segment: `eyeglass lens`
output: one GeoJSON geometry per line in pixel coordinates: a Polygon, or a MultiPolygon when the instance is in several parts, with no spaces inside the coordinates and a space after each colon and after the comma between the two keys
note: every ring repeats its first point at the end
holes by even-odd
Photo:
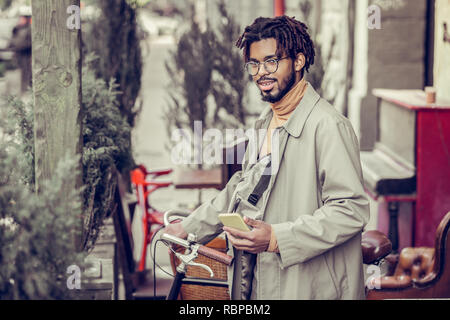
{"type": "MultiPolygon", "coordinates": [[[[278,60],[274,59],[269,59],[263,63],[264,67],[267,72],[272,74],[276,72],[278,68],[278,60]]],[[[246,68],[248,73],[253,76],[257,75],[260,69],[261,65],[261,63],[257,62],[250,62],[246,64],[246,68]]]]}

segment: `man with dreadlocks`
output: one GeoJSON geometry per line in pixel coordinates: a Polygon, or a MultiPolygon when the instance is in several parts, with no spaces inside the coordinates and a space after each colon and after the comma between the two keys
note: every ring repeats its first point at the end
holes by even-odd
{"type": "Polygon", "coordinates": [[[249,26],[237,42],[237,46],[244,51],[245,68],[261,91],[262,99],[270,104],[255,123],[255,129],[266,132],[264,139],[258,140],[256,161],[250,162],[248,146],[241,171],[235,174],[221,193],[212,200],[204,204],[181,223],[167,227],[166,232],[183,237],[194,233],[202,243],[206,243],[223,231],[217,215],[224,212],[238,212],[242,214],[247,225],[253,228],[248,232],[222,227],[234,249],[229,252],[235,256],[234,266],[229,270],[231,299],[364,299],[364,279],[361,246],[361,233],[369,218],[369,204],[363,188],[358,140],[349,121],[318,95],[312,86],[305,79],[305,74],[314,63],[315,51],[306,26],[293,18],[283,16],[274,18],[258,18],[249,26]],[[276,163],[276,168],[268,176],[266,170],[276,163]]]}

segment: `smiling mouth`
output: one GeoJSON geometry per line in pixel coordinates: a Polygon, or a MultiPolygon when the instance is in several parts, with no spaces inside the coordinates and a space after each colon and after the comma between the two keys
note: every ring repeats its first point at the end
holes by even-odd
{"type": "Polygon", "coordinates": [[[276,82],[275,80],[271,80],[266,79],[258,81],[258,85],[261,91],[265,92],[269,92],[270,91],[274,88],[276,82]]]}

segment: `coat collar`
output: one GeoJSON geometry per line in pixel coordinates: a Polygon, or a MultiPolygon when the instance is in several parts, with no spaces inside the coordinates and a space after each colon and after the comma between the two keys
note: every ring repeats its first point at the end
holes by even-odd
{"type": "MultiPolygon", "coordinates": [[[[282,127],[292,136],[296,138],[300,137],[303,130],[305,124],[310,114],[320,98],[319,94],[315,90],[309,82],[304,96],[295,110],[287,122],[282,127]]],[[[258,129],[265,127],[265,124],[269,123],[273,115],[273,112],[270,106],[267,106],[264,110],[261,115],[255,123],[255,127],[258,129]]]]}

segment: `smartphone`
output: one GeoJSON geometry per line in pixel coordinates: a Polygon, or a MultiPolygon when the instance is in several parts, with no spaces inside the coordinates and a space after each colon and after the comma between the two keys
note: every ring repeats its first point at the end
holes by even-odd
{"type": "Polygon", "coordinates": [[[248,232],[251,231],[251,230],[247,224],[246,225],[242,217],[239,213],[225,213],[223,214],[219,214],[219,219],[223,224],[225,226],[236,229],[242,231],[248,232]]]}

